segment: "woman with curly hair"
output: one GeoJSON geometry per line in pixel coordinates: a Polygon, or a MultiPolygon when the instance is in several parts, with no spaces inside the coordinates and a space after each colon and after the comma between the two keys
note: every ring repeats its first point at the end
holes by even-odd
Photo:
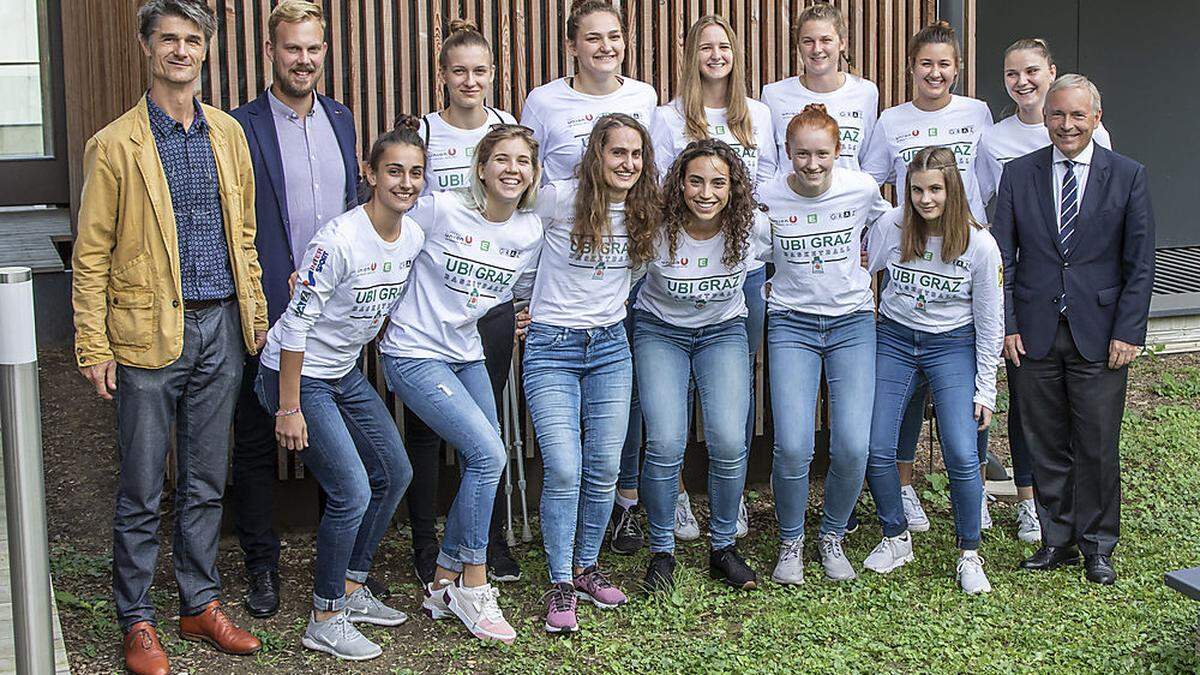
{"type": "Polygon", "coordinates": [[[531,302],[524,358],[524,384],[527,402],[543,458],[544,480],[541,501],[542,531],[552,586],[545,595],[546,611],[545,630],[554,633],[578,631],[576,604],[578,597],[606,610],[624,604],[628,598],[598,569],[598,557],[613,504],[622,448],[628,422],[632,384],[632,363],[624,322],[632,268],[642,266],[654,253],[652,237],[659,218],[657,181],[648,131],[629,115],[615,113],[601,116],[592,129],[576,178],[549,182],[539,193],[537,210],[546,233],[531,302]]]}
{"type": "Polygon", "coordinates": [[[690,143],[673,163],[664,184],[662,224],[656,235],[657,253],[647,266],[647,276],[635,303],[634,355],[638,363],[654,365],[654,377],[638,377],[637,385],[646,427],[647,443],[641,488],[649,522],[651,558],[644,580],[648,592],[670,587],[674,570],[674,507],[680,470],[687,443],[689,382],[693,377],[699,393],[709,460],[710,529],[711,535],[710,574],[733,587],[748,590],[757,587],[757,576],[736,551],[736,520],[745,478],[747,449],[744,426],[749,402],[749,367],[745,319],[747,311],[743,290],[748,260],[764,248],[765,221],[756,209],[752,180],[736,152],[722,140],[706,139],[690,143]]]}

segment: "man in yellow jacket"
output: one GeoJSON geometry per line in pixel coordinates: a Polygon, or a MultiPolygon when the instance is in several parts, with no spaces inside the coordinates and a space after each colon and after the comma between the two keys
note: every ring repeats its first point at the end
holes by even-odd
{"type": "Polygon", "coordinates": [[[247,142],[238,123],[220,110],[199,103],[193,96],[216,21],[204,0],[147,0],[139,10],[139,41],[150,65],[151,85],[144,99],[89,140],[85,149],[83,186],[73,264],[73,294],[77,365],[102,398],[116,400],[120,474],[114,521],[113,586],[128,668],[135,673],[169,673],[167,658],[158,641],[150,593],[158,550],[159,505],[173,424],[178,468],[175,504],[174,565],[180,600],[180,632],[184,638],[205,641],[228,653],[249,654],[261,648],[258,639],[234,625],[219,607],[220,583],[216,562],[230,430],[244,359],[263,345],[268,322],[255,246],[254,183],[247,142]]]}

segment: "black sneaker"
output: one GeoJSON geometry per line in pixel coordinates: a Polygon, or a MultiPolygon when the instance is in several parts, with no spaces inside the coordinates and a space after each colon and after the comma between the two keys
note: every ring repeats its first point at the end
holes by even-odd
{"type": "Polygon", "coordinates": [[[431,545],[414,551],[412,560],[413,562],[414,573],[422,585],[427,585],[433,582],[435,576],[437,564],[436,563],[439,551],[439,547],[435,545],[431,545]]]}
{"type": "Polygon", "coordinates": [[[496,540],[490,541],[487,554],[487,569],[490,580],[496,582],[514,582],[519,580],[521,576],[520,566],[512,556],[507,544],[502,535],[496,540]]]}
{"type": "Polygon", "coordinates": [[[632,555],[641,549],[644,544],[644,537],[637,518],[638,508],[636,504],[627,509],[615,503],[609,524],[610,532],[610,547],[613,552],[624,555],[632,555]]]}
{"type": "Polygon", "coordinates": [[[665,552],[659,552],[653,554],[646,571],[643,583],[643,588],[647,594],[651,594],[668,590],[674,585],[673,575],[676,563],[673,554],[665,552]]]}
{"type": "Polygon", "coordinates": [[[368,577],[364,584],[375,598],[380,599],[387,599],[390,595],[390,591],[388,586],[369,576],[368,577]]]}
{"type": "Polygon", "coordinates": [[[280,606],[279,587],[279,578],[277,570],[267,570],[248,575],[248,589],[244,601],[244,605],[250,615],[256,618],[268,618],[276,614],[280,606]]]}
{"type": "Polygon", "coordinates": [[[752,590],[757,588],[757,575],[738,554],[736,546],[732,545],[726,548],[710,551],[710,576],[734,588],[742,590],[752,590]]]}

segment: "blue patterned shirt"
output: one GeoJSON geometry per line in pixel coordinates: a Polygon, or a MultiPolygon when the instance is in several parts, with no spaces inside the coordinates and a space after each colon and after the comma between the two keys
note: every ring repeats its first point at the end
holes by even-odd
{"type": "Polygon", "coordinates": [[[195,116],[189,130],[168,115],[147,95],[146,99],[150,125],[169,188],[176,222],[182,292],[185,301],[218,299],[233,296],[235,291],[224,227],[216,165],[209,135],[209,128],[199,103],[194,100],[195,116]]]}

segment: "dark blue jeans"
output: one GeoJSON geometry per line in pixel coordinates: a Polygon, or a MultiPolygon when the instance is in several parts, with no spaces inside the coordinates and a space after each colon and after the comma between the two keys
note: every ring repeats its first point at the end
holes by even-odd
{"type": "Polygon", "coordinates": [[[526,399],[543,459],[544,482],[541,498],[541,526],[552,584],[572,581],[572,564],[586,569],[597,562],[613,503],[623,441],[626,435],[632,378],[631,357],[623,323],[592,329],[573,329],[532,323],[526,337],[523,374],[526,399]]]}
{"type": "Polygon", "coordinates": [[[940,334],[914,330],[882,317],[877,328],[876,384],[867,479],[886,537],[900,536],[908,526],[902,505],[896,456],[903,414],[917,391],[921,375],[929,382],[942,435],[942,452],[950,482],[951,500],[955,520],[958,549],[977,550],[980,539],[980,505],[982,497],[982,482],[979,473],[977,423],[974,418],[975,370],[974,327],[969,325],[940,334]]]}
{"type": "MultiPolygon", "coordinates": [[[[317,611],[339,611],[345,607],[344,580],[365,584],[375,552],[413,475],[397,429],[386,406],[357,367],[339,379],[300,378],[300,404],[307,425],[309,446],[298,454],[327,495],[326,506],[317,531],[313,605],[317,611]]],[[[279,406],[279,372],[261,365],[255,388],[265,409],[273,413],[279,406]]]]}
{"type": "Polygon", "coordinates": [[[159,546],[157,534],[164,473],[174,424],[177,465],[173,559],[181,615],[195,615],[219,596],[221,586],[216,560],[229,452],[229,436],[245,355],[237,302],[230,300],[205,309],[184,312],[182,353],[176,361],[158,370],[117,365],[116,413],[120,468],[113,529],[113,586],[117,618],[123,631],[139,621],[155,622],[150,593],[159,546]]]}

